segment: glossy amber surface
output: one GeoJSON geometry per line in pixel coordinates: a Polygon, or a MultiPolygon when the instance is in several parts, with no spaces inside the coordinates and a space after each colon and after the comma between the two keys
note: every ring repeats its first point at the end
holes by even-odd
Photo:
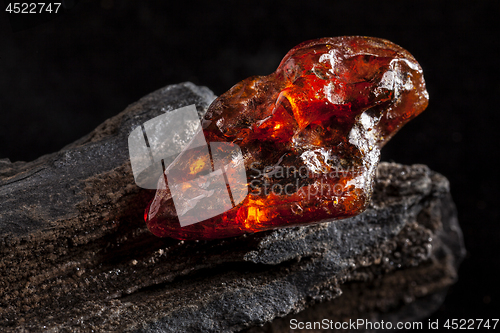
{"type": "MultiPolygon", "coordinates": [[[[424,110],[429,102],[421,67],[409,52],[385,39],[353,36],[349,37],[325,38],[304,42],[288,52],[275,72],[267,76],[255,76],[241,81],[213,102],[206,113],[202,126],[207,142],[221,141],[236,143],[241,149],[248,181],[241,190],[248,189],[249,193],[243,201],[230,210],[201,222],[184,227],[180,226],[169,189],[159,189],[145,212],[145,219],[151,232],[158,236],[182,239],[211,239],[229,237],[276,228],[303,225],[354,216],[364,211],[370,199],[375,171],[382,146],[406,123],[424,110]]],[[[195,176],[199,161],[194,158],[183,168],[189,168],[195,176]]]]}

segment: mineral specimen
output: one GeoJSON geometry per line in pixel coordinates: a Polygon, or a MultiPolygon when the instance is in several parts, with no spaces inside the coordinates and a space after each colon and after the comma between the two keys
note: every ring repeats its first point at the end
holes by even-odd
{"type": "MultiPolygon", "coordinates": [[[[242,153],[226,160],[224,174],[227,183],[237,183],[237,166],[245,165],[247,181],[231,189],[233,197],[245,196],[240,203],[233,201],[233,208],[200,222],[181,227],[174,204],[175,196],[167,183],[159,189],[146,210],[145,217],[149,230],[158,236],[182,239],[207,239],[222,238],[271,229],[320,222],[326,219],[351,217],[364,211],[371,197],[374,175],[382,146],[404,125],[427,107],[428,97],[421,68],[411,54],[397,45],[383,39],[355,36],[351,37],[325,38],[305,42],[290,50],[274,73],[264,77],[257,76],[241,81],[213,102],[205,115],[202,126],[207,142],[223,142],[236,144],[242,153]]],[[[179,181],[183,190],[189,191],[200,178],[216,169],[212,160],[197,149],[190,149],[168,167],[166,172],[181,171],[179,181]]],[[[213,205],[197,206],[197,199],[192,201],[180,212],[185,220],[201,209],[209,213],[228,190],[230,186],[211,189],[207,181],[198,183],[206,197],[212,197],[213,205]]]]}
{"type": "Polygon", "coordinates": [[[330,223],[262,232],[220,240],[185,242],[167,238],[160,239],[149,233],[140,218],[153,194],[143,190],[131,182],[133,175],[127,150],[127,138],[131,130],[153,118],[184,105],[196,104],[201,114],[215,98],[209,89],[182,82],[162,88],[144,97],[61,151],[45,155],[32,162],[0,162],[0,285],[0,332],[37,332],[41,331],[70,332],[240,332],[243,328],[255,327],[282,317],[272,328],[273,332],[289,331],[290,317],[306,321],[326,317],[336,322],[365,318],[374,321],[412,321],[425,319],[438,307],[443,293],[456,280],[459,263],[465,254],[459,225],[446,178],[422,165],[405,166],[393,163],[378,163],[370,205],[362,214],[330,223]],[[307,308],[315,317],[298,313],[307,308]],[[330,300],[334,303],[312,304],[330,300]]]}

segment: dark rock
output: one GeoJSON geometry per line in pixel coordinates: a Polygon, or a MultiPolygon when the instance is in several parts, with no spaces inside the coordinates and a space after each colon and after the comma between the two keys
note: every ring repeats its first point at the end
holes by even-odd
{"type": "Polygon", "coordinates": [[[6,331],[51,329],[61,331],[75,330],[177,332],[186,331],[231,332],[249,328],[253,331],[287,331],[290,317],[312,320],[320,315],[333,320],[349,318],[370,318],[389,320],[413,320],[429,315],[442,299],[446,288],[456,280],[457,268],[464,254],[462,239],[446,178],[421,165],[407,166],[385,163],[379,165],[373,199],[368,210],[357,217],[311,226],[277,230],[222,240],[204,241],[183,241],[156,238],[149,233],[142,218],[145,206],[154,193],[137,187],[134,182],[128,158],[127,137],[134,128],[164,111],[195,103],[200,113],[204,112],[215,96],[207,89],[187,83],[166,87],[147,96],[101,125],[93,132],[56,153],[43,156],[30,163],[0,160],[0,294],[0,326],[6,331]]]}

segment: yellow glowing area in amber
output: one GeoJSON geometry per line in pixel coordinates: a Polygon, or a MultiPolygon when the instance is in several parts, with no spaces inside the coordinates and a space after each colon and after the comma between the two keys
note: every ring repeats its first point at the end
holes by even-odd
{"type": "Polygon", "coordinates": [[[206,164],[204,159],[205,158],[201,157],[197,159],[190,165],[189,170],[190,168],[190,174],[193,175],[194,175],[200,172],[204,168],[206,164]]]}

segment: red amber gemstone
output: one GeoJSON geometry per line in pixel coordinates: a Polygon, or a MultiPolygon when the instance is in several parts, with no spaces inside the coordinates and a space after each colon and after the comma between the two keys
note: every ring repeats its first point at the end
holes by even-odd
{"type": "MultiPolygon", "coordinates": [[[[364,211],[370,199],[375,171],[382,146],[406,123],[424,110],[429,102],[421,67],[409,52],[385,39],[355,36],[351,37],[324,38],[305,42],[293,48],[284,58],[275,72],[267,76],[254,76],[240,82],[213,102],[205,115],[202,126],[207,142],[230,142],[240,147],[248,181],[239,188],[246,196],[231,209],[203,221],[181,227],[169,188],[158,189],[144,216],[149,229],[156,236],[182,239],[211,239],[228,237],[283,227],[303,225],[354,216],[364,211]]],[[[193,157],[183,167],[196,177],[200,164],[209,163],[193,157]]],[[[226,175],[231,182],[232,175],[229,171],[226,175]]],[[[238,188],[231,188],[235,196],[238,188]]],[[[215,191],[214,201],[219,197],[215,191]]]]}

